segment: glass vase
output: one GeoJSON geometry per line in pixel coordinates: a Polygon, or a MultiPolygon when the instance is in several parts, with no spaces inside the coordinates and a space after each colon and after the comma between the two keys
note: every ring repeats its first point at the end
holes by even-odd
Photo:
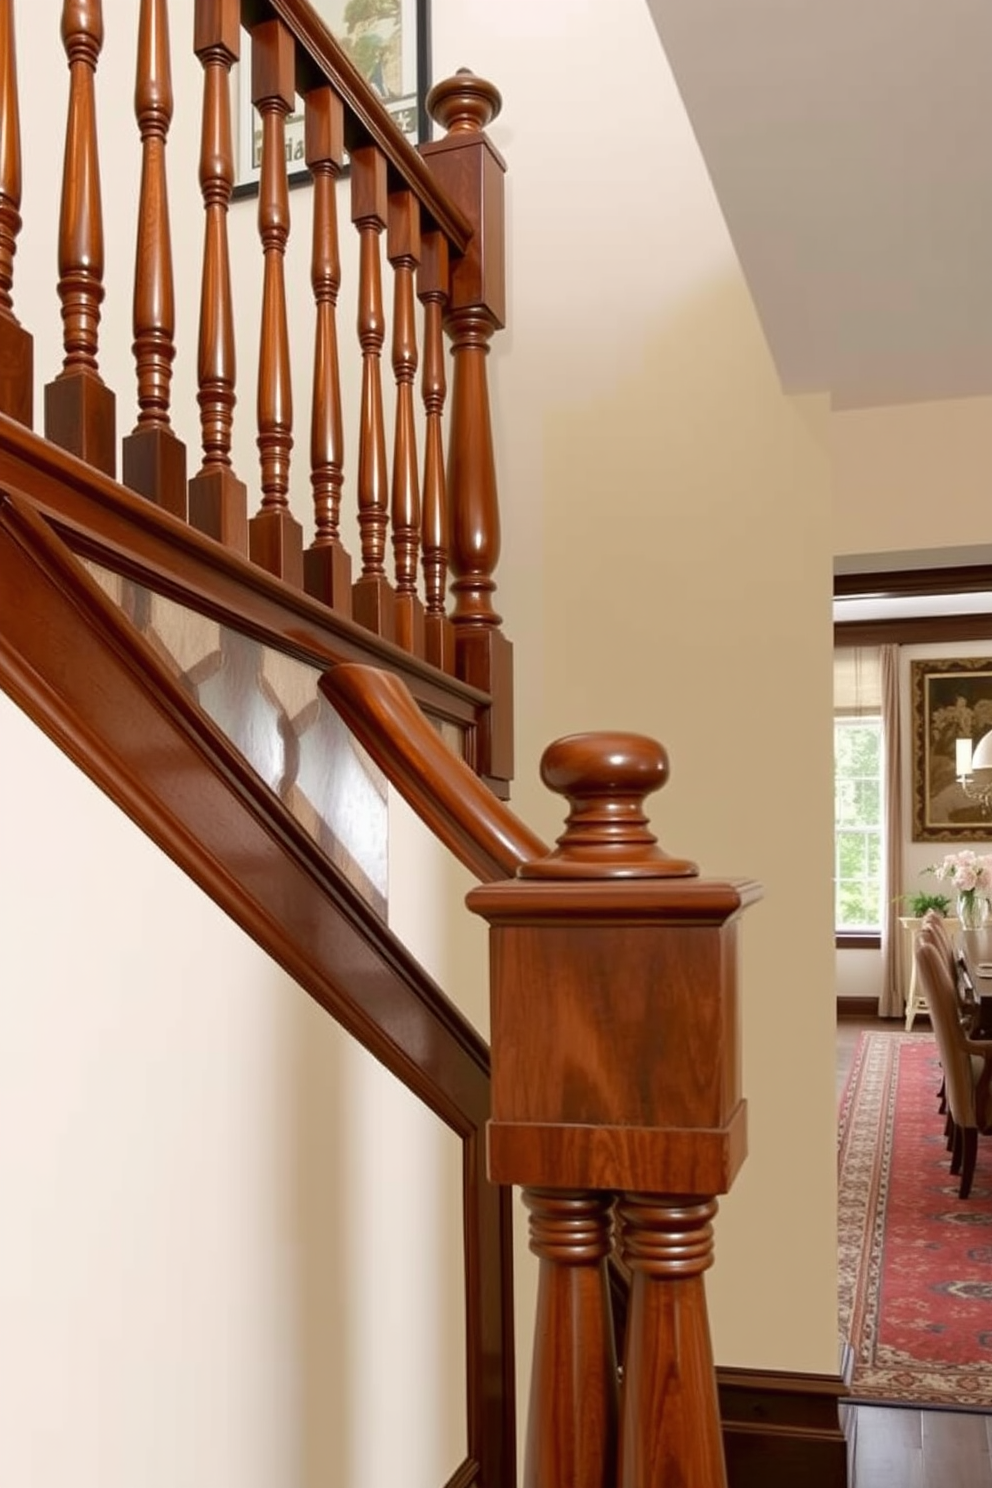
{"type": "Polygon", "coordinates": [[[976,889],[959,892],[957,899],[957,914],[963,930],[974,930],[982,928],[986,923],[989,913],[989,904],[987,898],[976,889]]]}

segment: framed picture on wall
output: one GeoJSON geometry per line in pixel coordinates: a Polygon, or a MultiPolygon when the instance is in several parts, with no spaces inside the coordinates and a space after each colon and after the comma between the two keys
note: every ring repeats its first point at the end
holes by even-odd
{"type": "MultiPolygon", "coordinates": [[[[426,97],[429,87],[429,0],[311,0],[311,4],[410,141],[415,144],[429,138],[429,121],[426,110],[426,97]]],[[[234,197],[257,194],[260,176],[261,122],[251,100],[250,40],[243,32],[241,61],[238,70],[238,105],[234,197]]],[[[310,181],[304,154],[304,118],[302,101],[297,98],[297,107],[286,118],[286,150],[291,185],[310,181]]]]}
{"type": "Polygon", "coordinates": [[[957,776],[956,750],[958,740],[970,739],[973,748],[992,727],[992,657],[957,660],[923,660],[911,661],[913,841],[992,841],[992,811],[968,796],[957,776]]]}

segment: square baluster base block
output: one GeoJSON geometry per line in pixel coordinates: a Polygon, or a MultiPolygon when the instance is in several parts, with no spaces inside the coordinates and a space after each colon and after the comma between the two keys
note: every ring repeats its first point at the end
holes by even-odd
{"type": "Polygon", "coordinates": [[[123,484],[181,520],[187,520],[186,453],[185,446],[171,430],[162,428],[140,429],[129,435],[122,442],[123,484]]]}
{"type": "Polygon", "coordinates": [[[47,438],[112,478],[116,476],[116,429],[115,396],[94,371],[84,370],[61,375],[45,387],[45,434],[47,438]]]}
{"type": "Polygon", "coordinates": [[[353,587],[353,619],[381,638],[391,641],[396,640],[396,596],[388,580],[382,575],[365,575],[358,579],[353,587]]]}
{"type": "Polygon", "coordinates": [[[247,487],[229,468],[198,473],[189,483],[189,520],[191,525],[233,551],[248,557],[247,487]]]}
{"type": "Polygon", "coordinates": [[[338,614],[352,617],[352,569],[351,558],[340,542],[309,547],[304,555],[304,575],[306,592],[312,597],[322,602],[338,614]]]}
{"type": "Polygon", "coordinates": [[[284,507],[261,511],[249,521],[249,555],[254,563],[293,586],[302,589],[304,580],[302,526],[284,507]]]}
{"type": "Polygon", "coordinates": [[[30,428],[33,424],[33,379],[34,375],[33,338],[17,321],[6,316],[0,316],[0,411],[30,428]]]}

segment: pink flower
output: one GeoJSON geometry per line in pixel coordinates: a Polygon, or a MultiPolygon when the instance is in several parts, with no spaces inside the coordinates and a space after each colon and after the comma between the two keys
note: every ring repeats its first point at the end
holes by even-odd
{"type": "Polygon", "coordinates": [[[941,862],[924,871],[932,872],[937,879],[949,879],[960,893],[970,893],[976,890],[986,893],[992,892],[992,856],[976,854],[972,849],[963,849],[956,853],[947,854],[941,862]]]}

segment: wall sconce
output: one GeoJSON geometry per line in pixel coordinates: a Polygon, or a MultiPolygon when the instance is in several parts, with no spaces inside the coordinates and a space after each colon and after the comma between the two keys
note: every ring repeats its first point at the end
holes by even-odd
{"type": "Polygon", "coordinates": [[[956,776],[968,799],[979,803],[984,813],[992,814],[992,731],[988,731],[973,749],[971,738],[957,738],[955,749],[956,776]],[[976,776],[981,771],[982,781],[977,780],[976,776]]]}

